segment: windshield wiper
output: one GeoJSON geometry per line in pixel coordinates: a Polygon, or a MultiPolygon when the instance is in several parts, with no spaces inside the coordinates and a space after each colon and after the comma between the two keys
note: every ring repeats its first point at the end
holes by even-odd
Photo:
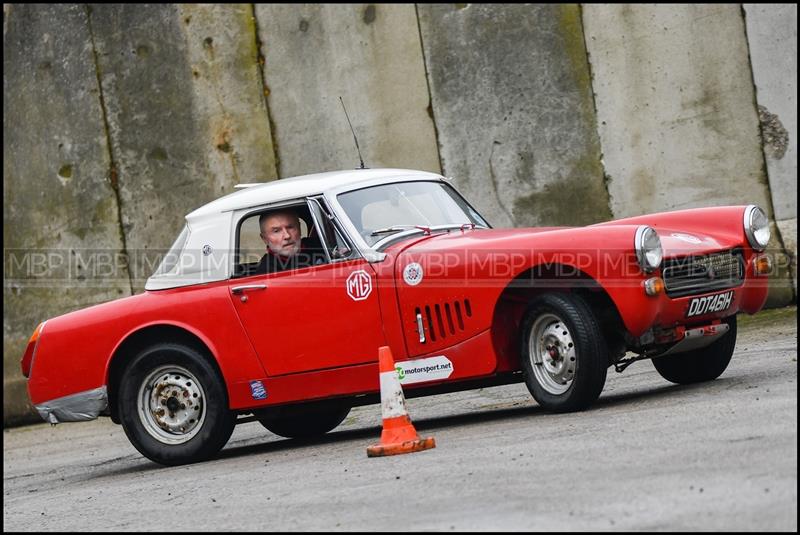
{"type": "Polygon", "coordinates": [[[477,228],[488,228],[482,225],[477,225],[473,223],[465,223],[463,224],[447,224],[431,226],[417,225],[397,225],[376,230],[371,233],[371,236],[379,236],[377,235],[416,229],[422,231],[425,235],[430,235],[432,231],[449,230],[453,230],[457,229],[464,230],[471,230],[477,228]]]}
{"type": "Polygon", "coordinates": [[[417,229],[427,234],[429,234],[432,228],[420,225],[396,225],[393,226],[375,230],[369,236],[377,236],[383,234],[397,232],[414,229],[417,229]]]}

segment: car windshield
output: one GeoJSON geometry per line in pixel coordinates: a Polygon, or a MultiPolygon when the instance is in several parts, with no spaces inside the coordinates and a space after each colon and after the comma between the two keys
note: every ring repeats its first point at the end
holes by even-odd
{"type": "Polygon", "coordinates": [[[370,247],[389,236],[406,230],[418,228],[431,229],[435,227],[471,225],[483,227],[489,226],[486,222],[457,192],[447,185],[440,182],[404,182],[370,187],[337,195],[338,201],[357,230],[370,247]]]}

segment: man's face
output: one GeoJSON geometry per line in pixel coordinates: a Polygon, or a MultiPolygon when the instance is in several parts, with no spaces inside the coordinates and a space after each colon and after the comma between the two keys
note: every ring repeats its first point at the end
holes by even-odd
{"type": "Polygon", "coordinates": [[[267,246],[269,250],[276,254],[286,257],[292,257],[300,251],[301,244],[299,219],[291,214],[281,213],[277,213],[264,220],[261,227],[261,238],[267,246]]]}

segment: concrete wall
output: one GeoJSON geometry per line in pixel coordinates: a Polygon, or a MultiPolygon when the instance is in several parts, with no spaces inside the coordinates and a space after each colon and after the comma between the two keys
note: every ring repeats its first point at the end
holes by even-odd
{"type": "Polygon", "coordinates": [[[101,250],[116,258],[124,249],[124,240],[118,220],[118,207],[110,177],[109,147],[104,132],[103,115],[85,7],[73,5],[14,6],[4,22],[4,74],[3,241],[4,245],[3,388],[4,423],[13,423],[24,416],[29,399],[20,373],[19,362],[31,333],[39,322],[74,309],[132,294],[125,266],[105,284],[97,285],[93,266],[80,260],[92,258],[92,253],[101,250]]]}
{"type": "Polygon", "coordinates": [[[739,5],[584,5],[584,14],[588,51],[591,59],[605,165],[614,217],[622,217],[650,212],[720,204],[756,203],[766,207],[769,203],[769,192],[764,180],[758,126],[745,37],[739,5]]]}
{"type": "MultiPolygon", "coordinates": [[[[4,5],[4,424],[27,420],[31,415],[18,363],[28,338],[40,320],[139,291],[159,257],[177,235],[187,212],[230,191],[237,184],[359,165],[338,97],[344,97],[368,165],[443,171],[496,226],[580,225],[621,216],[693,206],[757,202],[779,223],[774,248],[796,250],[796,7],[752,5],[671,6],[446,4],[436,5],[4,5]]],[[[784,270],[774,282],[769,304],[779,306],[794,298],[784,270]]]]}
{"type": "Polygon", "coordinates": [[[579,6],[573,5],[420,4],[418,9],[443,170],[494,226],[515,226],[587,224],[609,219],[608,198],[604,185],[588,64],[585,53],[579,6]]]}
{"type": "Polygon", "coordinates": [[[786,250],[791,255],[794,286],[796,294],[797,239],[797,26],[797,5],[744,4],[745,17],[753,77],[761,124],[764,151],[775,218],[786,250]]]}
{"type": "Polygon", "coordinates": [[[168,247],[174,239],[186,213],[232,190],[235,183],[276,178],[268,116],[262,93],[251,7],[244,5],[211,6],[135,5],[93,5],[90,20],[96,52],[97,69],[101,79],[122,224],[133,271],[133,288],[140,292],[154,267],[150,249],[168,247]]]}
{"type": "Polygon", "coordinates": [[[366,166],[373,168],[384,167],[412,168],[440,172],[434,127],[429,111],[430,105],[414,6],[394,4],[374,5],[310,4],[260,4],[255,7],[265,62],[264,75],[279,155],[280,176],[287,177],[316,172],[360,167],[358,155],[339,97],[343,100],[356,133],[366,166]]]}

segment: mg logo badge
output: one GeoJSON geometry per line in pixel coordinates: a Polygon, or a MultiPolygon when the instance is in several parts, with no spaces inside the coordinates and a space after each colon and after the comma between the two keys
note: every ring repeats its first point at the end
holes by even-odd
{"type": "Polygon", "coordinates": [[[350,274],[346,282],[347,293],[354,301],[359,301],[367,299],[372,290],[372,280],[370,275],[364,270],[359,270],[350,274]]]}

